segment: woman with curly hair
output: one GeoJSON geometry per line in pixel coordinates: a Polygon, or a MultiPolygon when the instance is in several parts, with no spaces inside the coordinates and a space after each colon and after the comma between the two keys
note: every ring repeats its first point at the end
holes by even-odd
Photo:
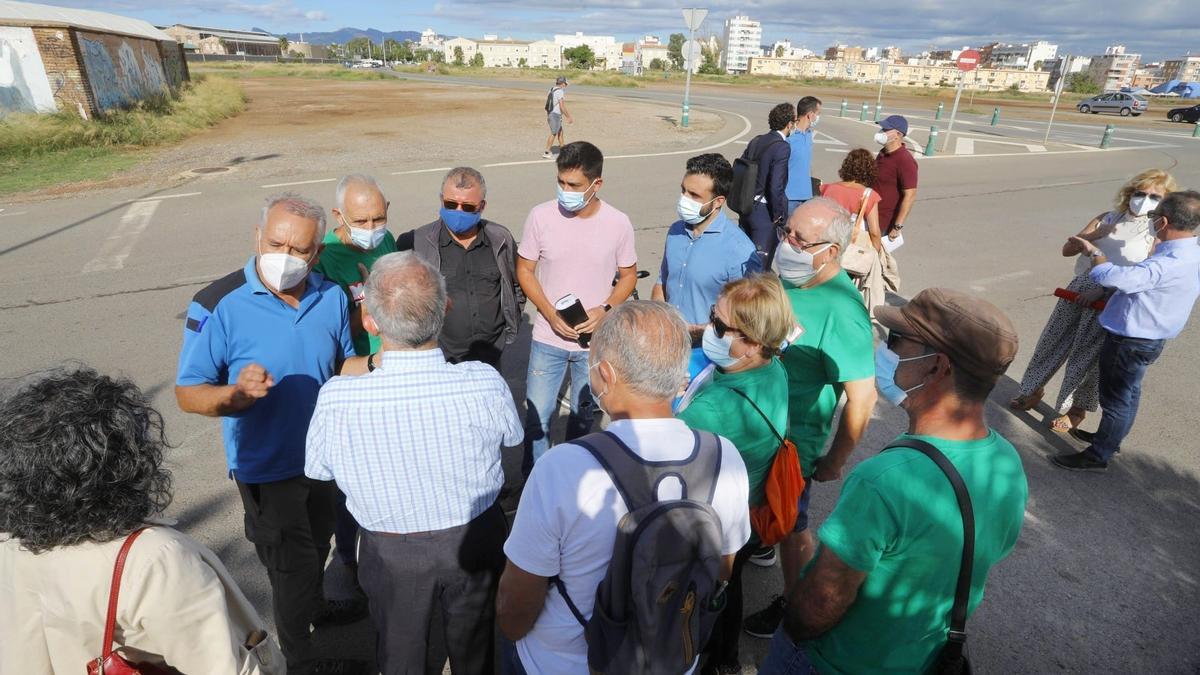
{"type": "MultiPolygon", "coordinates": [[[[1020,385],[1019,395],[1010,402],[1012,410],[1023,411],[1036,407],[1043,397],[1045,385],[1065,363],[1065,369],[1057,400],[1057,415],[1049,425],[1053,431],[1065,433],[1078,426],[1089,413],[1099,408],[1098,361],[1105,334],[1098,321],[1099,312],[1092,304],[1105,300],[1111,293],[1088,277],[1091,264],[1078,243],[1069,238],[1062,248],[1063,257],[1077,256],[1074,270],[1075,276],[1065,289],[1079,295],[1075,300],[1058,299],[1040,337],[1020,385]]],[[[1093,218],[1076,236],[1091,242],[1107,256],[1108,261],[1121,266],[1135,265],[1149,256],[1154,246],[1154,235],[1149,214],[1164,197],[1177,189],[1176,180],[1166,171],[1152,168],[1135,176],[1117,192],[1114,208],[1093,218]]]]}
{"type": "Polygon", "coordinates": [[[278,647],[267,636],[260,619],[217,557],[194,539],[152,520],[171,502],[171,476],[163,466],[164,440],[162,418],[131,381],[112,379],[85,367],[39,375],[0,402],[0,596],[5,599],[0,625],[0,673],[81,673],[104,652],[103,633],[115,561],[128,535],[148,525],[130,548],[121,579],[113,647],[126,661],[188,673],[283,673],[286,666],[278,647]]]}

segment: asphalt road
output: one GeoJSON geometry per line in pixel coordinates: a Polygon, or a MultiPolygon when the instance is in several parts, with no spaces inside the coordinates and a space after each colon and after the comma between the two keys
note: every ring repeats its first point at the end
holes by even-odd
{"type": "MultiPolygon", "coordinates": [[[[1058,255],[1061,242],[1110,205],[1123,180],[1149,166],[1170,169],[1183,186],[1200,186],[1200,142],[1180,132],[1122,129],[1112,151],[1084,150],[1084,139],[1099,140],[1098,124],[1058,125],[1044,152],[1011,145],[922,159],[919,194],[899,257],[906,296],[933,285],[974,291],[1007,311],[1020,331],[1022,351],[993,396],[988,421],[1019,448],[1030,481],[1030,498],[1023,531],[1014,553],[992,570],[985,601],[969,623],[971,651],[980,672],[1200,673],[1200,537],[1200,444],[1192,428],[1200,344],[1196,322],[1170,344],[1146,378],[1140,415],[1123,453],[1105,475],[1075,474],[1054,469],[1047,457],[1081,446],[1044,428],[1051,409],[1045,403],[1032,414],[1012,414],[1006,408],[1054,300],[1050,292],[1070,280],[1072,262],[1058,255]]],[[[179,413],[171,392],[185,309],[191,296],[209,281],[240,267],[253,252],[253,230],[263,197],[276,189],[218,176],[151,194],[128,188],[35,204],[6,206],[0,213],[0,375],[7,378],[75,359],[135,379],[162,410],[174,448],[170,454],[177,494],[168,514],[187,532],[217,551],[264,616],[270,616],[266,577],[242,532],[241,505],[225,473],[218,421],[179,413]]],[[[629,214],[636,227],[640,267],[657,268],[687,153],[608,159],[602,197],[629,214]]],[[[554,168],[532,152],[505,165],[482,167],[489,184],[489,216],[519,233],[529,207],[554,196],[554,168]]],[[[430,200],[443,168],[406,165],[361,167],[379,176],[392,203],[392,227],[397,233],[430,220],[437,206],[430,200]]],[[[731,157],[741,153],[748,121],[761,133],[772,99],[704,91],[694,96],[694,105],[720,111],[727,124],[708,144],[731,157]]],[[[831,180],[846,149],[872,146],[872,127],[825,108],[813,173],[831,180]]],[[[362,623],[320,633],[331,653],[367,658],[372,650],[371,630],[362,623]]],[[[904,414],[882,402],[855,460],[875,452],[904,428],[904,414]]],[[[1043,123],[1006,120],[994,130],[983,117],[963,129],[1011,143],[1041,141],[1043,123]]],[[[748,611],[761,607],[780,586],[779,571],[750,567],[747,573],[748,611]]],[[[297,173],[292,189],[330,204],[334,186],[318,170],[297,173]]],[[[523,394],[527,341],[506,353],[504,370],[519,401],[523,394]]],[[[664,92],[576,88],[572,105],[583,106],[592,95],[678,100],[664,92]]],[[[812,508],[818,523],[831,510],[839,485],[817,485],[812,508]]],[[[742,659],[749,674],[765,652],[766,642],[745,638],[742,659]]],[[[331,595],[347,592],[344,571],[334,562],[328,581],[331,595]]],[[[518,83],[479,82],[491,86],[537,86],[518,83]]],[[[640,289],[647,298],[652,280],[644,280],[640,289]]]]}

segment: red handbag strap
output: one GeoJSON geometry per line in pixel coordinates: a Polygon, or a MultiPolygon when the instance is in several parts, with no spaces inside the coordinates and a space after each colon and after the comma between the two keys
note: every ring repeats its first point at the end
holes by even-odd
{"type": "Polygon", "coordinates": [[[114,636],[116,616],[120,586],[123,570],[129,550],[134,542],[148,527],[141,527],[130,533],[126,538],[118,554],[114,567],[107,612],[103,640],[102,659],[107,659],[112,652],[112,645],[114,636]]]}

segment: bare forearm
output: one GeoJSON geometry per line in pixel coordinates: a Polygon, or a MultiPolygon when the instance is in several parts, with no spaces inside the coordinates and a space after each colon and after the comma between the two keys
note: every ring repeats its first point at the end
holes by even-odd
{"type": "Polygon", "coordinates": [[[662,284],[655,284],[652,290],[651,299],[655,301],[666,301],[664,290],[662,284]]]}
{"type": "Polygon", "coordinates": [[[794,642],[800,642],[813,639],[827,632],[840,622],[852,601],[847,603],[834,588],[820,588],[809,580],[813,578],[809,576],[801,580],[796,586],[789,600],[789,610],[785,619],[785,629],[794,642]]]}
{"type": "Polygon", "coordinates": [[[877,396],[873,389],[871,392],[855,399],[848,399],[841,416],[836,434],[826,461],[837,468],[844,465],[863,436],[866,428],[869,423],[877,396]]]}
{"type": "Polygon", "coordinates": [[[908,216],[915,201],[916,191],[912,190],[911,192],[906,192],[902,195],[901,200],[897,208],[897,214],[895,217],[894,222],[903,224],[907,222],[908,216]]]}
{"type": "Polygon", "coordinates": [[[554,311],[553,307],[549,301],[535,275],[532,271],[528,271],[518,268],[517,275],[518,282],[528,301],[533,303],[536,309],[547,318],[551,316],[554,311]]]}
{"type": "Polygon", "coordinates": [[[637,278],[636,269],[631,267],[629,271],[622,270],[616,284],[607,300],[607,304],[614,306],[623,302],[631,296],[636,287],[637,278]]]}
{"type": "Polygon", "coordinates": [[[201,384],[186,386],[176,386],[175,391],[178,405],[182,411],[213,417],[227,416],[249,408],[254,403],[254,399],[238,396],[234,385],[217,385],[201,384]]]}

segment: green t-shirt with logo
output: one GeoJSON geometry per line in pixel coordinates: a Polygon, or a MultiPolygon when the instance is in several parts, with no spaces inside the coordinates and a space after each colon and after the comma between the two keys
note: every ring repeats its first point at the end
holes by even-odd
{"type": "MultiPolygon", "coordinates": [[[[332,229],[325,234],[318,264],[313,268],[331,281],[339,285],[347,294],[353,308],[354,289],[364,284],[357,264],[362,263],[369,271],[376,259],[396,251],[396,242],[390,231],[386,233],[384,239],[376,248],[369,250],[359,250],[343,243],[332,229]]],[[[380,339],[364,330],[353,338],[356,355],[363,356],[380,350],[380,339]]]]}
{"type": "MultiPolygon", "coordinates": [[[[860,463],[848,475],[834,510],[819,530],[819,542],[849,566],[867,574],[855,600],[839,623],[825,634],[803,645],[819,673],[926,673],[946,641],[963,544],[962,520],[952,485],[934,462],[918,451],[902,448],[887,450],[860,463]]],[[[992,429],[986,438],[969,441],[951,441],[925,436],[899,436],[927,441],[937,447],[960,472],[971,499],[976,531],[975,554],[967,615],[981,603],[989,569],[1012,550],[1020,532],[1029,489],[1021,460],[1013,446],[992,429]]]]}
{"type": "Polygon", "coordinates": [[[764,499],[764,482],[780,444],[777,434],[785,433],[788,411],[788,388],[786,374],[778,359],[773,359],[762,367],[730,374],[715,370],[711,381],[698,391],[691,402],[678,416],[691,428],[719,434],[734,444],[745,463],[750,485],[749,505],[760,505],[764,499]],[[733,388],[745,393],[771,422],[774,432],[746,399],[736,393],[733,388]]]}
{"type": "Polygon", "coordinates": [[[787,372],[789,385],[790,423],[788,438],[796,445],[804,477],[810,477],[815,469],[815,462],[822,456],[832,425],[833,417],[843,390],[842,383],[874,377],[874,340],[870,321],[860,293],[845,272],[840,272],[828,281],[812,288],[802,288],[784,281],[783,285],[795,315],[805,332],[782,354],[781,360],[787,372]]]}

